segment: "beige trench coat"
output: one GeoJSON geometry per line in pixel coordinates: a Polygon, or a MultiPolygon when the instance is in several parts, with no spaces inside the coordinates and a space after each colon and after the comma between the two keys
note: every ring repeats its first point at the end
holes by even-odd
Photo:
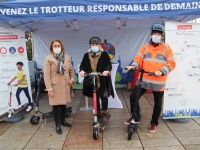
{"type": "Polygon", "coordinates": [[[70,57],[69,56],[65,54],[64,69],[65,69],[64,74],[64,75],[57,73],[57,69],[58,61],[54,58],[53,54],[51,54],[47,56],[44,63],[44,79],[47,91],[51,89],[53,90],[53,97],[49,97],[49,104],[52,105],[65,105],[70,102],[71,102],[70,89],[69,80],[72,79],[75,81],[74,78],[74,69],[73,69],[71,64],[70,57]]]}

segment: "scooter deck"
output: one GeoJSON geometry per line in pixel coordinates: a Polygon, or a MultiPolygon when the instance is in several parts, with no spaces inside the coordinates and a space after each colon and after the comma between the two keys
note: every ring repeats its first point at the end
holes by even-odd
{"type": "Polygon", "coordinates": [[[26,104],[23,104],[21,108],[17,109],[14,109],[14,114],[15,114],[28,107],[28,103],[24,103],[26,104]]]}

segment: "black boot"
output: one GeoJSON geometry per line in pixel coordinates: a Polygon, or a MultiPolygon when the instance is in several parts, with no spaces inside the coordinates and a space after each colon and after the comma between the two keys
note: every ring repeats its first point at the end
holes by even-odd
{"type": "Polygon", "coordinates": [[[58,134],[62,134],[61,126],[58,124],[56,126],[56,133],[58,134]]]}
{"type": "Polygon", "coordinates": [[[64,121],[60,123],[62,124],[61,125],[68,127],[72,127],[73,126],[65,121],[64,121]]]}

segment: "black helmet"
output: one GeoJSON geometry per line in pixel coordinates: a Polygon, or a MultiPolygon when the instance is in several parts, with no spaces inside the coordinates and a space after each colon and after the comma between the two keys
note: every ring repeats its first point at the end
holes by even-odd
{"type": "Polygon", "coordinates": [[[100,44],[101,44],[101,39],[98,37],[92,37],[91,39],[90,37],[89,44],[95,44],[93,43],[100,44]]]}
{"type": "Polygon", "coordinates": [[[158,31],[156,32],[163,33],[164,32],[164,28],[161,24],[157,23],[153,25],[152,26],[151,28],[152,32],[153,32],[158,31]]]}
{"type": "Polygon", "coordinates": [[[23,66],[23,63],[21,62],[17,62],[16,65],[20,65],[23,66]]]}

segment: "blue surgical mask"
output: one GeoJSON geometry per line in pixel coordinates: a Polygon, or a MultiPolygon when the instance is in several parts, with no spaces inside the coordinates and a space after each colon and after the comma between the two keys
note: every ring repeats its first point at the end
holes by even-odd
{"type": "Polygon", "coordinates": [[[94,52],[98,52],[99,50],[99,46],[91,46],[91,50],[94,52]]]}

